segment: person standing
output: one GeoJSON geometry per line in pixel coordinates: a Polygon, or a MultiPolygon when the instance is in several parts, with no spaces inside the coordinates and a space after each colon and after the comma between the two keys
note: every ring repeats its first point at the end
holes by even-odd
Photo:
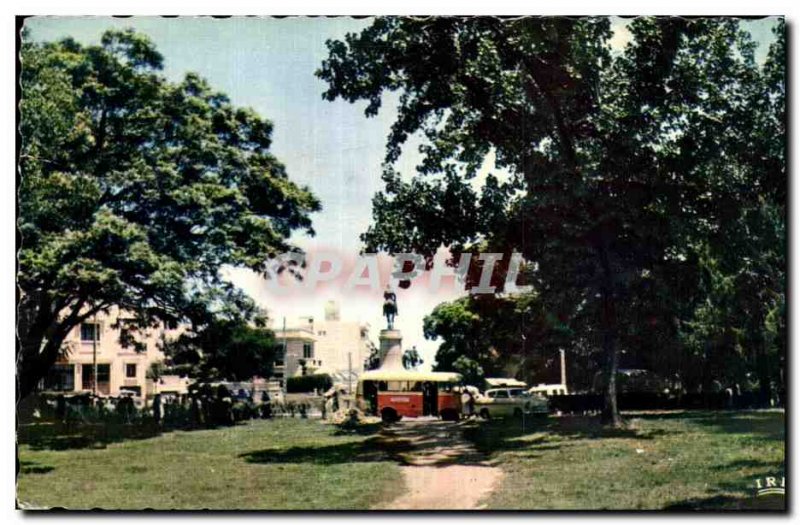
{"type": "Polygon", "coordinates": [[[269,419],[272,417],[272,413],[271,400],[269,393],[265,390],[266,391],[262,391],[261,400],[261,404],[262,402],[261,408],[262,418],[269,419]]]}
{"type": "Polygon", "coordinates": [[[154,396],[153,403],[153,415],[156,426],[161,426],[162,419],[163,415],[162,410],[161,394],[159,393],[154,396]]]}

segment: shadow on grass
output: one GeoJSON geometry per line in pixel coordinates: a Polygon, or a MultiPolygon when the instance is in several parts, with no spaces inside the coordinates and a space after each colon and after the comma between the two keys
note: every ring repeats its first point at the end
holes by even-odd
{"type": "Polygon", "coordinates": [[[153,425],[91,424],[71,425],[43,423],[20,425],[17,430],[18,442],[29,446],[35,450],[62,450],[92,448],[104,448],[109,444],[123,441],[153,438],[161,434],[162,430],[153,425]]]}
{"type": "Polygon", "coordinates": [[[476,423],[465,428],[464,433],[466,438],[473,442],[478,449],[485,453],[524,449],[532,451],[556,450],[569,445],[569,441],[587,439],[634,438],[640,440],[650,440],[672,433],[662,429],[641,430],[633,428],[612,428],[601,424],[597,416],[566,416],[557,418],[541,419],[533,423],[527,422],[524,428],[520,420],[516,419],[494,420],[476,423]],[[535,434],[541,434],[535,437],[529,437],[535,434]]]}
{"type": "Polygon", "coordinates": [[[468,440],[463,439],[463,431],[465,424],[456,424],[444,421],[421,421],[396,424],[384,428],[377,440],[377,442],[393,460],[403,465],[409,465],[435,467],[445,467],[451,465],[467,465],[476,466],[485,465],[486,455],[468,440]]]}
{"type": "Polygon", "coordinates": [[[99,449],[106,448],[109,444],[132,440],[138,440],[154,438],[173,431],[207,430],[220,427],[204,427],[168,428],[160,427],[151,421],[143,424],[103,423],[87,423],[73,424],[51,423],[38,423],[19,425],[17,429],[18,444],[27,445],[34,450],[50,450],[59,451],[64,450],[94,448],[99,449]]]}
{"type": "Polygon", "coordinates": [[[19,461],[19,474],[45,474],[55,470],[55,467],[50,466],[46,465],[42,465],[36,462],[32,461],[19,461]]]}
{"type": "Polygon", "coordinates": [[[638,414],[634,417],[639,419],[662,420],[679,419],[691,424],[707,427],[711,430],[732,434],[752,434],[760,439],[784,441],[785,437],[786,423],[784,413],[780,411],[685,411],[660,414],[656,413],[638,414]]]}
{"type": "Polygon", "coordinates": [[[718,465],[712,468],[715,470],[722,471],[736,471],[746,469],[760,469],[770,474],[784,471],[784,463],[781,461],[767,461],[755,459],[743,459],[739,460],[733,461],[723,465],[718,465]]]}
{"type": "Polygon", "coordinates": [[[362,424],[352,427],[338,426],[333,434],[337,436],[355,435],[364,436],[370,436],[375,435],[383,429],[383,423],[368,423],[366,424],[362,424]]]}
{"type": "Polygon", "coordinates": [[[301,463],[319,465],[328,465],[365,462],[386,461],[389,457],[386,452],[375,439],[370,439],[360,442],[352,442],[333,445],[319,446],[292,447],[287,449],[271,448],[245,453],[239,456],[249,463],[268,464],[297,464],[301,463]]]}
{"type": "MultiPolygon", "coordinates": [[[[479,452],[469,443],[461,439],[461,429],[450,422],[431,421],[420,424],[404,423],[389,426],[379,425],[359,429],[361,434],[373,434],[365,440],[324,446],[314,445],[286,448],[270,448],[244,453],[239,456],[249,463],[274,464],[304,464],[325,465],[389,461],[404,465],[422,465],[436,467],[442,467],[455,464],[465,465],[478,464],[485,460],[485,455],[479,452]]],[[[335,430],[334,436],[342,433],[335,430]]]]}
{"type": "Polygon", "coordinates": [[[738,497],[726,495],[718,495],[705,498],[695,498],[686,500],[671,504],[665,507],[664,510],[677,511],[731,511],[742,510],[783,511],[787,510],[784,496],[738,497]]]}

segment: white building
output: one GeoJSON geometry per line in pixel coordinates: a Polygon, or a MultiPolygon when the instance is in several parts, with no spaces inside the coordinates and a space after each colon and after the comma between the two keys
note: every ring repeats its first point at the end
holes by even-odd
{"type": "Polygon", "coordinates": [[[279,360],[275,368],[275,377],[280,378],[302,375],[304,370],[306,374],[319,373],[327,373],[333,376],[346,378],[349,371],[355,374],[363,373],[363,366],[373,347],[373,343],[369,339],[369,325],[365,323],[341,320],[339,306],[330,300],[325,306],[325,314],[322,320],[312,317],[303,317],[285,329],[281,326],[273,327],[277,341],[286,346],[285,360],[279,360]]]}
{"type": "MultiPolygon", "coordinates": [[[[172,330],[163,327],[140,330],[126,328],[126,314],[115,307],[107,313],[100,313],[73,329],[65,341],[67,352],[52,368],[41,384],[42,390],[69,392],[92,392],[94,388],[94,362],[97,368],[97,394],[117,396],[123,390],[144,394],[148,393],[147,371],[152,363],[165,360],[160,345],[161,339],[177,337],[182,329],[172,330]],[[120,340],[121,333],[130,329],[129,335],[144,348],[140,352],[132,345],[123,345],[120,340]]],[[[155,390],[151,383],[149,391],[155,390]]]]}

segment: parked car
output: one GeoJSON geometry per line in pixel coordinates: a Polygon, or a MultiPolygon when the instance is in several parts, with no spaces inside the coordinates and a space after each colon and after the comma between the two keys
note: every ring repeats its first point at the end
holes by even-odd
{"type": "Polygon", "coordinates": [[[546,415],[548,411],[548,400],[542,396],[528,393],[525,388],[497,388],[488,390],[475,400],[475,412],[485,419],[496,417],[520,417],[524,414],[546,415]]]}
{"type": "Polygon", "coordinates": [[[137,409],[141,409],[145,407],[145,401],[137,390],[132,390],[122,388],[120,391],[120,398],[124,397],[128,397],[132,398],[134,405],[137,409]]]}

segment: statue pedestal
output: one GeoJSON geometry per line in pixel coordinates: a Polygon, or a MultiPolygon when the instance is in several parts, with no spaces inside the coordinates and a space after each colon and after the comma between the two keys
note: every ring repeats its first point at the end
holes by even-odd
{"type": "Polygon", "coordinates": [[[398,330],[391,330],[385,329],[380,332],[379,338],[380,342],[381,370],[403,370],[402,357],[402,333],[398,330]]]}

